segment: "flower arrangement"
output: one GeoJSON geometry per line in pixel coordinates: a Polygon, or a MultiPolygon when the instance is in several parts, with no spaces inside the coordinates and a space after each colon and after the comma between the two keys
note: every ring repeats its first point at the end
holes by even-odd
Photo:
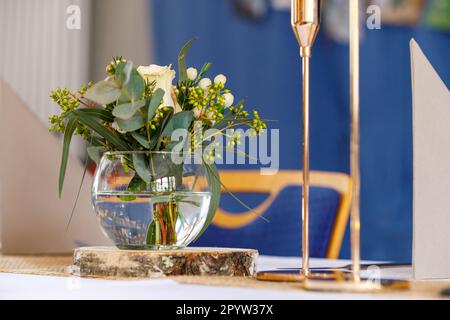
{"type": "MultiPolygon", "coordinates": [[[[217,133],[223,135],[229,134],[229,129],[245,126],[250,127],[256,136],[266,128],[266,124],[260,117],[257,111],[248,112],[244,104],[244,100],[235,103],[233,94],[226,88],[227,78],[221,74],[217,75],[213,81],[205,76],[211,67],[211,63],[205,63],[199,71],[192,67],[186,68],[185,55],[195,39],[191,39],[182,48],[178,57],[179,80],[173,84],[176,75],[171,66],[159,66],[155,65],[134,67],[132,62],[120,57],[114,57],[112,61],[106,68],[107,78],[95,84],[91,83],[74,92],[62,87],[50,93],[51,99],[58,104],[62,112],[49,118],[51,126],[49,130],[64,133],[59,180],[59,193],[62,193],[70,145],[73,135],[79,135],[89,143],[87,151],[90,158],[98,164],[103,153],[109,151],[172,151],[177,141],[171,139],[172,133],[178,129],[184,129],[189,140],[186,144],[187,151],[192,151],[211,142],[211,137],[200,134],[192,134],[199,125],[204,131],[210,129],[217,129],[217,133]]],[[[213,148],[201,157],[208,163],[207,170],[212,186],[212,194],[208,217],[208,224],[212,220],[220,198],[221,182],[213,160],[218,156],[213,148]]],[[[128,188],[132,191],[139,191],[139,187],[150,184],[148,162],[142,158],[146,155],[141,153],[123,162],[127,168],[133,169],[136,173],[128,188]]],[[[234,144],[240,141],[237,135],[229,147],[234,148],[234,144]]]]}

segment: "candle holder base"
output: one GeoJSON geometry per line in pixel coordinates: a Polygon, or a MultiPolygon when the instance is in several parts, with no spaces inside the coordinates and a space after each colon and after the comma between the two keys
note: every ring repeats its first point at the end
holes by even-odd
{"type": "Polygon", "coordinates": [[[401,280],[384,280],[362,279],[359,281],[354,281],[349,274],[347,278],[342,279],[336,278],[331,280],[311,279],[305,279],[302,283],[302,288],[309,291],[341,292],[344,293],[376,293],[397,290],[408,290],[410,287],[410,282],[401,280]]]}
{"type": "Polygon", "coordinates": [[[377,279],[361,278],[360,281],[354,281],[352,275],[350,268],[323,268],[310,270],[310,274],[306,276],[301,273],[301,269],[293,268],[291,269],[281,269],[258,272],[256,276],[257,280],[263,281],[282,282],[295,282],[300,283],[303,289],[311,291],[317,291],[357,293],[372,293],[383,292],[389,290],[406,290],[410,288],[410,282],[405,280],[383,279],[377,279]]]}
{"type": "Polygon", "coordinates": [[[337,273],[334,269],[330,269],[310,270],[310,273],[306,276],[302,273],[301,269],[292,268],[294,269],[281,269],[273,270],[258,272],[256,276],[257,280],[263,281],[284,282],[297,282],[301,283],[308,279],[327,280],[331,280],[335,279],[337,273]]]}

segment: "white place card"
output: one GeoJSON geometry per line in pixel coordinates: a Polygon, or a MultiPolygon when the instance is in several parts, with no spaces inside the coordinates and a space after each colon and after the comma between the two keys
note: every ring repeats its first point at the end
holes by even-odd
{"type": "Polygon", "coordinates": [[[413,224],[413,266],[415,279],[435,279],[450,278],[450,139],[450,92],[422,51],[417,42],[411,40],[410,45],[412,73],[413,113],[414,181],[413,204],[414,213],[413,224]]]}

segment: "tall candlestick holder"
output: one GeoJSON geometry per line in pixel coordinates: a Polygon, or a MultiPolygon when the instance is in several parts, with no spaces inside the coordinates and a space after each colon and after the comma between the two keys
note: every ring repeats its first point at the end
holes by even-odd
{"type": "Polygon", "coordinates": [[[404,289],[409,287],[409,283],[405,281],[382,280],[375,278],[362,279],[360,268],[360,178],[359,155],[359,21],[359,0],[349,0],[349,19],[350,41],[349,45],[350,71],[350,109],[351,121],[350,160],[352,187],[352,203],[350,215],[351,243],[351,268],[320,269],[321,271],[311,270],[309,264],[309,157],[309,124],[310,102],[309,88],[310,74],[310,62],[313,44],[318,34],[320,23],[320,0],[291,0],[291,25],[300,46],[300,54],[302,61],[302,78],[303,142],[302,150],[303,168],[302,211],[302,267],[298,269],[289,269],[259,272],[256,279],[268,281],[291,282],[301,282],[303,289],[321,291],[356,292],[372,292],[384,289],[404,289]]]}
{"type": "Polygon", "coordinates": [[[316,272],[311,271],[309,263],[310,259],[309,246],[309,198],[310,180],[309,157],[310,148],[309,141],[310,111],[310,62],[312,54],[312,48],[318,33],[320,26],[320,0],[292,0],[291,5],[291,25],[300,47],[300,55],[302,63],[302,131],[303,141],[302,148],[303,176],[302,199],[302,268],[298,270],[273,271],[263,272],[259,273],[257,277],[261,280],[280,281],[303,281],[307,278],[314,278],[327,279],[332,277],[332,273],[316,272]]]}

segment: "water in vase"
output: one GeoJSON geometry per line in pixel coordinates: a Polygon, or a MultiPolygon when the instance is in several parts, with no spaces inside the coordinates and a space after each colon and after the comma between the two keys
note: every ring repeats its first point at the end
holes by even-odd
{"type": "Polygon", "coordinates": [[[211,196],[209,192],[175,192],[164,194],[132,194],[128,192],[101,192],[92,194],[95,211],[103,230],[109,238],[113,240],[116,246],[122,249],[163,249],[178,248],[186,246],[193,241],[205,224],[211,196]]]}

